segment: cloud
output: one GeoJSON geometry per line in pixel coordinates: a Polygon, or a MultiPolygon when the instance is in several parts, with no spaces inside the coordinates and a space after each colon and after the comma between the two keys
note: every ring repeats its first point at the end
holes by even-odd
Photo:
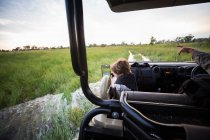
{"type": "Polygon", "coordinates": [[[68,37],[67,22],[65,12],[65,7],[64,0],[51,0],[47,1],[39,0],[21,0],[17,1],[15,0],[11,0],[8,2],[1,3],[0,8],[1,13],[0,14],[0,32],[1,36],[0,41],[0,48],[6,47],[11,49],[18,46],[22,46],[28,44],[42,45],[46,46],[59,45],[68,45],[68,37]],[[4,39],[7,38],[7,40],[4,39]]]}
{"type": "Polygon", "coordinates": [[[149,43],[149,38],[153,35],[158,39],[174,39],[178,36],[183,36],[192,33],[197,37],[200,37],[202,31],[205,35],[208,31],[210,35],[210,14],[209,16],[210,3],[186,6],[182,6],[170,8],[165,8],[137,11],[130,12],[118,13],[111,12],[108,6],[104,4],[102,8],[101,4],[94,3],[91,7],[92,1],[85,0],[87,1],[86,5],[84,2],[85,11],[85,25],[86,41],[88,44],[93,43],[98,43],[96,44],[105,43],[112,43],[114,42],[119,43],[123,41],[130,42],[138,43],[140,42],[145,43],[149,43]]]}
{"type": "MultiPolygon", "coordinates": [[[[210,35],[210,14],[209,16],[210,3],[197,5],[168,8],[164,8],[148,10],[138,11],[119,13],[115,13],[111,11],[106,1],[96,0],[83,0],[84,10],[84,14],[85,36],[87,44],[94,43],[100,44],[103,43],[119,43],[123,41],[129,42],[140,43],[138,42],[147,43],[153,34],[158,39],[173,39],[177,36],[187,35],[187,34],[191,33],[196,36],[203,37],[209,33],[210,35]]],[[[0,48],[12,48],[29,44],[34,45],[52,46],[55,45],[69,45],[66,13],[64,0],[0,0],[0,48]]]]}
{"type": "Polygon", "coordinates": [[[30,22],[22,21],[14,20],[4,19],[0,18],[0,31],[15,33],[23,32],[28,31],[32,29],[32,26],[30,26],[31,23],[30,22]]]}
{"type": "Polygon", "coordinates": [[[12,23],[14,21],[7,19],[1,19],[0,17],[0,26],[4,26],[12,23]]]}

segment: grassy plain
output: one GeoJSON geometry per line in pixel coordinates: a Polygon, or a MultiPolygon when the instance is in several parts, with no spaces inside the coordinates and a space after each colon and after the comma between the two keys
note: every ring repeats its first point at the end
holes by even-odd
{"type": "MultiPolygon", "coordinates": [[[[19,52],[8,52],[0,53],[0,108],[14,105],[23,102],[48,94],[64,93],[67,97],[71,98],[70,93],[79,88],[79,77],[74,74],[69,53],[69,49],[56,49],[52,50],[43,50],[19,52]]],[[[159,44],[155,45],[125,46],[98,47],[87,48],[88,67],[89,73],[89,81],[94,82],[98,81],[101,77],[101,64],[110,64],[119,58],[128,58],[129,52],[130,50],[134,53],[140,53],[144,55],[149,57],[153,61],[191,61],[190,55],[186,55],[178,56],[177,51],[176,44],[159,44]]],[[[203,51],[210,52],[210,43],[190,43],[192,44],[185,44],[203,51]]]]}

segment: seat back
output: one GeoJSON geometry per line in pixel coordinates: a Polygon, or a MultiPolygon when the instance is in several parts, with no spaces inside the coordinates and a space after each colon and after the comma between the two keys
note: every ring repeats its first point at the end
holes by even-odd
{"type": "Polygon", "coordinates": [[[150,92],[133,91],[128,91],[128,100],[135,101],[153,102],[158,103],[176,104],[183,105],[193,105],[193,101],[185,94],[178,94],[166,93],[150,92]]]}

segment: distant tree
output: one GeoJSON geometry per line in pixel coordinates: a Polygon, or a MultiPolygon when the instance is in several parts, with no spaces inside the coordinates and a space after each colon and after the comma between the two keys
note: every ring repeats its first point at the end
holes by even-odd
{"type": "Polygon", "coordinates": [[[61,45],[62,46],[58,46],[58,48],[62,49],[65,48],[61,45]]]}
{"type": "Polygon", "coordinates": [[[98,44],[94,43],[90,46],[95,47],[97,47],[97,45],[98,44]]]}
{"type": "Polygon", "coordinates": [[[192,39],[195,37],[191,34],[188,35],[184,37],[184,42],[187,43],[192,42],[192,39]]]}
{"type": "Polygon", "coordinates": [[[133,45],[131,46],[135,45],[134,42],[131,42],[130,45],[133,45]]]}
{"type": "Polygon", "coordinates": [[[36,50],[38,47],[34,45],[31,47],[31,50],[36,50]]]}
{"type": "Polygon", "coordinates": [[[180,43],[184,43],[185,42],[184,37],[177,37],[175,40],[175,42],[180,43]]]}
{"type": "Polygon", "coordinates": [[[126,41],[122,41],[120,45],[123,46],[129,45],[128,44],[124,42],[126,41]]]}
{"type": "Polygon", "coordinates": [[[113,43],[109,46],[117,46],[115,45],[117,44],[113,43]]]}
{"type": "Polygon", "coordinates": [[[153,45],[157,42],[155,37],[151,36],[150,41],[150,45],[153,45]]]}
{"type": "Polygon", "coordinates": [[[21,49],[21,47],[16,47],[15,49],[16,51],[20,51],[21,49]]]}
{"type": "Polygon", "coordinates": [[[90,43],[88,47],[97,47],[97,44],[95,43],[91,44],[90,43]]]}
{"type": "Polygon", "coordinates": [[[104,44],[99,45],[102,47],[106,47],[108,45],[104,44]]]}
{"type": "Polygon", "coordinates": [[[19,47],[14,48],[16,49],[12,49],[12,51],[20,51],[22,49],[19,47]]]}
{"type": "Polygon", "coordinates": [[[169,39],[164,42],[166,43],[170,43],[168,44],[172,43],[175,43],[175,41],[169,39]]]}
{"type": "Polygon", "coordinates": [[[195,38],[191,41],[194,42],[209,42],[209,38],[195,38]]]}
{"type": "Polygon", "coordinates": [[[29,50],[30,49],[30,45],[25,45],[27,46],[23,46],[23,47],[25,50],[29,50]]]}
{"type": "Polygon", "coordinates": [[[163,44],[167,42],[164,40],[160,40],[155,43],[157,44],[163,44]]]}
{"type": "Polygon", "coordinates": [[[9,52],[9,50],[6,50],[2,49],[1,52],[9,52]]]}

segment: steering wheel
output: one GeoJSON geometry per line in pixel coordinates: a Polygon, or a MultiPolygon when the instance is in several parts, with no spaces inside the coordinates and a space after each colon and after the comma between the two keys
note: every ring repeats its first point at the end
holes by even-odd
{"type": "Polygon", "coordinates": [[[198,65],[199,66],[194,67],[191,72],[191,78],[198,78],[201,77],[199,78],[206,77],[210,77],[210,76],[202,67],[198,65]]]}

